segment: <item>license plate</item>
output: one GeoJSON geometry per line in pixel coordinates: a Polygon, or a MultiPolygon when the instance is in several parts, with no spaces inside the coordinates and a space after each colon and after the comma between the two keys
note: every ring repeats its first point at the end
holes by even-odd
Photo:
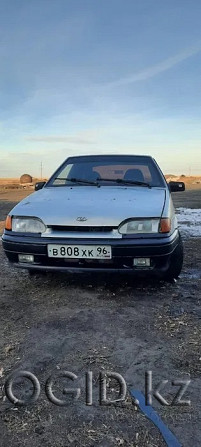
{"type": "Polygon", "coordinates": [[[49,244],[48,247],[48,257],[54,258],[58,258],[87,259],[112,259],[112,251],[111,246],[99,246],[77,245],[57,245],[49,244]]]}

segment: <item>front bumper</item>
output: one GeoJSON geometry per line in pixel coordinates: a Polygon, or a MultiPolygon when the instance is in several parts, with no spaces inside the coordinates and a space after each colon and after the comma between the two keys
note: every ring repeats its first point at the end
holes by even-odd
{"type": "Polygon", "coordinates": [[[20,235],[12,234],[11,232],[5,231],[2,238],[3,248],[8,259],[16,267],[38,270],[53,271],[59,271],[75,273],[86,272],[115,272],[145,274],[154,274],[158,276],[163,276],[168,269],[175,251],[179,243],[179,233],[177,229],[172,235],[164,236],[160,235],[157,237],[140,237],[117,239],[76,239],[57,238],[53,239],[35,236],[20,235]],[[47,245],[50,244],[75,245],[110,245],[112,248],[112,260],[80,260],[49,258],[47,252],[47,245]],[[133,267],[133,259],[137,257],[145,257],[151,259],[151,267],[133,267]],[[23,263],[18,261],[18,254],[30,254],[34,255],[34,263],[23,263]]]}

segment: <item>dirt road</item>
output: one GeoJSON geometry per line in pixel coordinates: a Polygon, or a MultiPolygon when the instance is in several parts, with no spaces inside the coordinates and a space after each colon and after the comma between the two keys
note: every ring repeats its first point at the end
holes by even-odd
{"type": "MultiPolygon", "coordinates": [[[[158,430],[131,400],[129,390],[135,389],[145,393],[145,371],[152,371],[154,386],[164,378],[170,381],[161,392],[170,403],[178,388],[171,385],[172,380],[190,378],[191,382],[183,398],[191,400],[191,406],[162,406],[153,398],[153,406],[182,446],[199,446],[201,437],[201,412],[199,400],[201,384],[201,239],[185,237],[185,265],[180,280],[174,284],[155,281],[138,280],[125,277],[93,275],[78,276],[52,275],[30,278],[27,273],[14,270],[8,264],[0,246],[0,259],[1,263],[0,280],[0,389],[1,446],[46,446],[101,447],[120,446],[153,447],[166,445],[158,430]],[[41,385],[41,394],[35,405],[18,408],[5,399],[4,386],[8,374],[16,370],[28,370],[36,375],[41,385]],[[70,371],[78,376],[73,387],[81,389],[81,397],[76,401],[69,396],[63,396],[69,404],[63,408],[54,405],[48,401],[44,391],[45,383],[48,377],[64,370],[70,371]],[[116,371],[123,376],[128,386],[127,401],[107,407],[98,405],[98,379],[99,371],[116,371]],[[93,403],[91,407],[85,405],[85,374],[88,370],[93,372],[93,403]]],[[[174,197],[176,207],[201,208],[201,191],[189,191],[174,197]]],[[[17,197],[0,196],[0,222],[4,219],[17,197]]],[[[112,382],[109,396],[115,398],[117,389],[116,384],[112,382]]],[[[31,392],[27,383],[23,388],[17,387],[17,393],[31,392]]],[[[62,386],[56,384],[54,393],[61,397],[62,386]]]]}

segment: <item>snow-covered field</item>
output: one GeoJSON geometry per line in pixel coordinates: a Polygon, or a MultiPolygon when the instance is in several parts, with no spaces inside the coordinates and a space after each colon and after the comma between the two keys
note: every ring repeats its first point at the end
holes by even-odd
{"type": "Polygon", "coordinates": [[[180,227],[181,232],[183,236],[188,238],[191,237],[201,237],[201,209],[181,208],[177,208],[176,213],[177,211],[177,216],[180,227]]]}

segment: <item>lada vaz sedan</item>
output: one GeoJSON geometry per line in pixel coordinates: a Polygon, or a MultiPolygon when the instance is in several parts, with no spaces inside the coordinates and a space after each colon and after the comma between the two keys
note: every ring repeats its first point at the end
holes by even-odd
{"type": "Polygon", "coordinates": [[[168,184],[154,159],[149,156],[120,155],[71,156],[60,166],[47,183],[41,182],[35,185],[36,192],[21,201],[8,215],[3,236],[3,247],[9,260],[14,266],[28,269],[30,273],[39,271],[90,272],[128,272],[134,274],[153,275],[170,280],[178,277],[182,269],[183,257],[183,248],[171,195],[173,191],[184,191],[185,185],[181,182],[172,182],[168,184]]]}

